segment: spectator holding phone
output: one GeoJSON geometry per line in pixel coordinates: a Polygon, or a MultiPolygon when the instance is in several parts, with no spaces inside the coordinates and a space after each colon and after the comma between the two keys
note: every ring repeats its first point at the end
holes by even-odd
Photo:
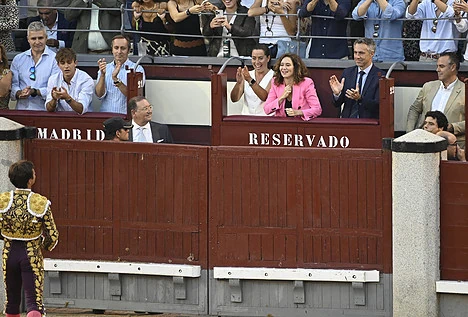
{"type": "Polygon", "coordinates": [[[61,71],[51,76],[48,81],[47,89],[46,108],[48,112],[61,111],[74,111],[79,114],[83,114],[87,112],[92,100],[94,87],[94,81],[87,73],[76,68],[77,64],[76,55],[72,49],[68,48],[62,48],[57,53],[55,58],[61,71]]]}
{"type": "Polygon", "coordinates": [[[253,17],[260,16],[260,38],[259,43],[264,44],[268,46],[273,57],[277,57],[278,46],[277,43],[279,40],[286,41],[291,41],[290,36],[295,36],[297,28],[297,8],[299,4],[297,0],[255,0],[254,4],[249,8],[248,15],[253,17]]]}
{"type": "Polygon", "coordinates": [[[223,57],[223,42],[225,39],[229,40],[230,56],[249,56],[255,43],[255,39],[243,39],[238,37],[245,37],[252,36],[254,31],[256,22],[255,18],[247,16],[248,9],[240,4],[240,0],[223,0],[224,7],[214,13],[206,14],[202,16],[203,22],[203,35],[209,39],[208,56],[214,56],[223,57]],[[237,15],[238,12],[242,15],[237,15]]]}

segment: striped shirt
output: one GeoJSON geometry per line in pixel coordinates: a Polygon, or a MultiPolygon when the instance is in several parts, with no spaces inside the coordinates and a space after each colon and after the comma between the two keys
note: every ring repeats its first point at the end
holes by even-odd
{"type": "MultiPolygon", "coordinates": [[[[105,91],[103,96],[99,98],[102,102],[100,112],[109,112],[125,114],[127,113],[127,97],[113,84],[112,74],[115,68],[115,62],[111,62],[106,65],[105,84],[105,91]]],[[[130,69],[134,69],[136,64],[136,63],[128,59],[121,67],[117,77],[123,84],[127,85],[127,74],[131,71],[126,69],[126,65],[130,69]]],[[[143,67],[139,65],[135,71],[143,73],[143,87],[145,83],[145,73],[143,67]]],[[[101,76],[101,71],[98,71],[97,82],[101,76]]]]}

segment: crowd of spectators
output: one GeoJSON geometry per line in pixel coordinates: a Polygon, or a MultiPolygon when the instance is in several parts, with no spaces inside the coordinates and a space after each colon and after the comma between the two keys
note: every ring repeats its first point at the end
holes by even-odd
{"type": "Polygon", "coordinates": [[[300,58],[352,59],[352,41],[357,37],[373,38],[377,46],[372,60],[379,62],[388,62],[402,60],[426,60],[435,61],[442,52],[458,52],[463,55],[464,49],[460,39],[468,29],[466,14],[468,4],[463,0],[413,0],[406,2],[402,0],[257,0],[253,1],[227,0],[101,0],[19,0],[20,5],[31,4],[37,8],[36,14],[21,18],[22,14],[13,0],[1,0],[5,6],[0,8],[0,43],[4,45],[7,51],[24,51],[28,49],[28,42],[18,29],[25,28],[33,21],[42,21],[47,28],[49,47],[55,51],[63,47],[71,47],[77,53],[111,54],[111,39],[123,30],[132,38],[133,53],[137,53],[138,47],[150,55],[207,56],[249,56],[252,48],[259,43],[269,47],[272,58],[277,58],[286,52],[299,53],[300,58]],[[121,6],[126,6],[128,15],[122,20],[121,6]]]}

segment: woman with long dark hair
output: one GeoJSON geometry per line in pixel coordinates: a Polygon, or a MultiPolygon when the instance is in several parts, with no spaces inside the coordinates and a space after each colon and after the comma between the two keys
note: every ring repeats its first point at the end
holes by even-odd
{"type": "Polygon", "coordinates": [[[308,77],[308,69],[297,54],[286,53],[278,59],[274,67],[275,74],[268,97],[264,105],[264,110],[266,114],[274,113],[277,117],[294,117],[299,116],[304,120],[309,120],[318,116],[323,112],[318,98],[313,80],[308,77]]]}

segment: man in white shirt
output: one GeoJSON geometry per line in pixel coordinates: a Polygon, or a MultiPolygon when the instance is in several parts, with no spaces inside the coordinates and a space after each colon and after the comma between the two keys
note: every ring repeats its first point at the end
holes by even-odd
{"type": "Polygon", "coordinates": [[[465,88],[463,83],[458,78],[458,71],[460,66],[460,62],[455,52],[450,52],[441,54],[437,61],[437,66],[438,80],[425,83],[414,102],[410,107],[408,114],[406,131],[408,132],[418,128],[423,128],[424,122],[424,114],[431,110],[433,111],[437,110],[443,112],[447,118],[449,123],[446,131],[456,134],[459,145],[464,149],[465,135],[465,88]]]}
{"type": "Polygon", "coordinates": [[[46,108],[48,112],[61,111],[74,111],[79,114],[83,114],[87,112],[91,104],[93,95],[94,81],[87,73],[76,68],[77,64],[76,55],[72,49],[68,48],[61,48],[56,55],[56,60],[61,72],[55,74],[49,78],[47,88],[46,108]]]}
{"type": "Polygon", "coordinates": [[[130,131],[129,140],[134,142],[155,143],[173,143],[173,139],[167,125],[151,121],[153,106],[142,96],[137,96],[130,99],[128,106],[132,116],[132,121],[133,127],[130,131]]]}
{"type": "Polygon", "coordinates": [[[64,10],[64,15],[67,20],[77,22],[76,30],[81,30],[85,29],[91,31],[76,31],[73,40],[72,48],[76,53],[105,54],[110,54],[111,50],[111,42],[113,37],[120,33],[121,19],[121,14],[119,9],[123,3],[123,0],[72,0],[67,3],[67,0],[60,0],[55,4],[58,6],[64,6],[72,8],[89,8],[85,10],[79,9],[70,9],[64,10]],[[100,32],[100,30],[111,30],[115,32],[100,32]]]}

